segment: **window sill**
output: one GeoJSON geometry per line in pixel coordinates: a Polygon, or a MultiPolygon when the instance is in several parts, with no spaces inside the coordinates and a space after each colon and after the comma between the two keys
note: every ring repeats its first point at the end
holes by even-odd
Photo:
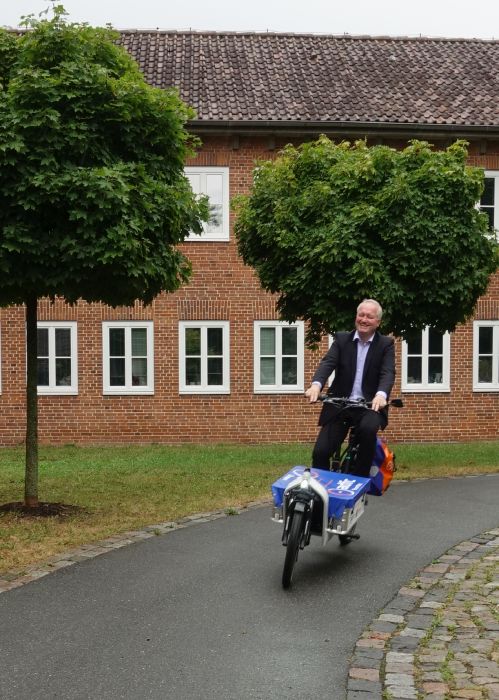
{"type": "Polygon", "coordinates": [[[450,393],[451,390],[449,386],[443,387],[437,387],[429,385],[427,386],[420,386],[402,387],[401,391],[405,394],[406,393],[450,393]]]}
{"type": "Polygon", "coordinates": [[[189,395],[226,395],[230,394],[230,389],[225,387],[221,388],[184,388],[179,389],[179,394],[188,396],[189,395]]]}
{"type": "Polygon", "coordinates": [[[264,387],[266,388],[258,387],[254,387],[254,394],[304,394],[304,388],[296,387],[264,387]]]}
{"type": "Polygon", "coordinates": [[[111,390],[107,389],[103,390],[103,396],[133,396],[154,395],[154,390],[150,388],[144,389],[145,390],[129,389],[120,388],[115,390],[111,390]]]}
{"type": "Polygon", "coordinates": [[[73,388],[69,389],[64,389],[58,388],[56,389],[37,389],[38,396],[74,396],[78,395],[78,390],[73,388]]]}
{"type": "Polygon", "coordinates": [[[218,236],[212,235],[201,234],[199,235],[190,235],[182,241],[186,243],[197,242],[201,243],[206,242],[229,242],[230,240],[229,235],[218,236]]]}

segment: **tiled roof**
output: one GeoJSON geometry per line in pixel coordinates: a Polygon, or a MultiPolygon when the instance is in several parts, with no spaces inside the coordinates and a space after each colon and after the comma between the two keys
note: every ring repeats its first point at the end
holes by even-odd
{"type": "Polygon", "coordinates": [[[136,59],[149,82],[159,87],[177,86],[183,100],[195,108],[198,122],[267,122],[412,124],[499,127],[499,41],[452,39],[365,37],[261,33],[221,33],[142,31],[121,31],[121,42],[136,59]]]}

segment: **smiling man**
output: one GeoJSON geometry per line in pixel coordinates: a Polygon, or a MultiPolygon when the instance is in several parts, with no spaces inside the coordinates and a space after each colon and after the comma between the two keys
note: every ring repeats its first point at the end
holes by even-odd
{"type": "Polygon", "coordinates": [[[329,469],[331,457],[345,438],[349,429],[354,425],[359,441],[359,450],[355,470],[357,475],[368,476],[374,458],[377,430],[385,428],[388,422],[387,402],[395,379],[395,356],[393,339],[378,332],[382,316],[382,309],[379,303],[372,299],[365,299],[358,305],[354,332],[337,332],[333,343],[314,374],[311,385],[305,394],[311,402],[316,402],[322,389],[331,373],[335,372],[334,379],[328,391],[329,396],[348,398],[355,400],[363,399],[372,402],[372,409],[361,410],[357,408],[343,411],[330,404],[324,404],[319,419],[320,430],[312,455],[312,467],[329,469]]]}

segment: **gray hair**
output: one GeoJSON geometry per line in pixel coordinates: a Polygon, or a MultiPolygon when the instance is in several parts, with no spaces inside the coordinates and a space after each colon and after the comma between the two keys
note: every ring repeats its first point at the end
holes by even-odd
{"type": "Polygon", "coordinates": [[[357,308],[357,313],[361,305],[368,303],[373,304],[376,308],[376,315],[378,320],[381,320],[383,312],[383,310],[380,304],[376,300],[372,299],[368,298],[370,299],[363,299],[357,308]]]}

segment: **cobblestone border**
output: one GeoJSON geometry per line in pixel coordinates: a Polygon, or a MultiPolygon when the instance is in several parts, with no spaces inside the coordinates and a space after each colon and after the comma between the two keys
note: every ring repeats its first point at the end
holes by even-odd
{"type": "Polygon", "coordinates": [[[466,699],[474,700],[499,700],[499,528],[482,533],[453,547],[425,568],[400,591],[369,626],[357,642],[350,666],[347,688],[347,700],[436,700],[466,699]]]}
{"type": "Polygon", "coordinates": [[[127,531],[91,544],[85,544],[73,549],[56,555],[44,561],[21,569],[13,570],[0,574],[0,594],[22,586],[37,580],[58,570],[95,557],[134,543],[160,535],[167,534],[189,526],[238,514],[247,510],[271,504],[269,499],[251,502],[240,508],[230,507],[207,513],[199,513],[188,516],[176,521],[165,522],[145,527],[143,530],[127,531]]]}

